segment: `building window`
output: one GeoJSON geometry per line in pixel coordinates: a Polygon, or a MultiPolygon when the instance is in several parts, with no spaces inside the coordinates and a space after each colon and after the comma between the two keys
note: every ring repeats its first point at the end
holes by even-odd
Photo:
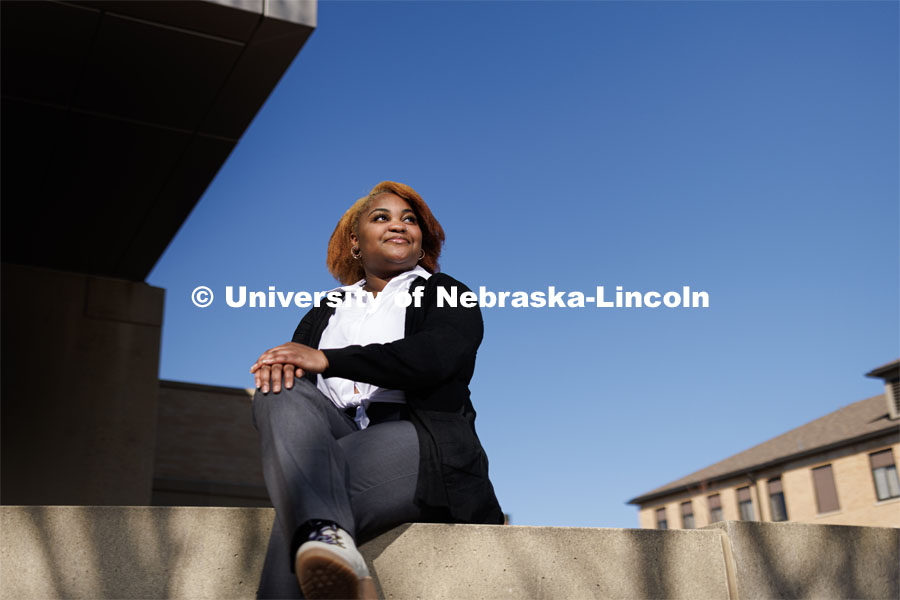
{"type": "Polygon", "coordinates": [[[878,500],[884,500],[892,498],[900,497],[900,484],[891,449],[874,453],[869,455],[878,500]]]}
{"type": "Polygon", "coordinates": [[[695,523],[692,505],[692,501],[686,501],[681,504],[682,527],[685,529],[695,529],[695,523]]]}
{"type": "Polygon", "coordinates": [[[663,530],[668,529],[665,506],[656,510],[656,519],[657,529],[663,530]]]}
{"type": "Polygon", "coordinates": [[[836,511],[840,509],[833,473],[831,465],[826,465],[812,470],[813,478],[819,514],[836,511]]]}
{"type": "Polygon", "coordinates": [[[788,520],[786,505],[782,485],[781,478],[777,477],[769,480],[767,483],[772,521],[779,522],[788,520]]]}
{"type": "Polygon", "coordinates": [[[751,494],[749,486],[737,489],[737,496],[741,521],[742,520],[751,521],[755,520],[751,494]]]}
{"type": "Polygon", "coordinates": [[[719,494],[715,494],[708,496],[708,505],[710,517],[710,523],[713,523],[723,521],[723,515],[720,498],[719,494]]]}

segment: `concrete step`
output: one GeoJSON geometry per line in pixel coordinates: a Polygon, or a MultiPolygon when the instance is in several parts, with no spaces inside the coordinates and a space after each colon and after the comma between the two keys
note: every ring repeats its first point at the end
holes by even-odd
{"type": "MultiPolygon", "coordinates": [[[[889,598],[900,598],[900,529],[743,522],[727,522],[699,530],[661,531],[656,530],[420,524],[402,525],[361,547],[384,598],[458,599],[463,598],[889,598]]],[[[36,598],[254,598],[274,514],[271,509],[187,507],[76,507],[0,506],[0,599],[21,600],[36,598]]]]}

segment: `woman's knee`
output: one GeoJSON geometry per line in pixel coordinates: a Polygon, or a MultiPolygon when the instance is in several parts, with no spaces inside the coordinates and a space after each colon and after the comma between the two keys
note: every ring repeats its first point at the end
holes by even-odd
{"type": "Polygon", "coordinates": [[[283,388],[277,393],[271,390],[265,393],[258,389],[255,392],[252,400],[254,417],[257,418],[274,413],[292,413],[304,410],[309,406],[311,394],[318,393],[317,388],[306,379],[294,380],[294,385],[290,388],[283,388]]]}
{"type": "Polygon", "coordinates": [[[321,393],[315,385],[305,379],[298,379],[290,389],[284,388],[277,393],[271,391],[264,393],[259,390],[255,392],[253,399],[253,416],[254,424],[259,428],[260,421],[264,419],[269,423],[275,425],[288,422],[302,422],[329,423],[327,411],[332,410],[330,401],[321,393]]]}

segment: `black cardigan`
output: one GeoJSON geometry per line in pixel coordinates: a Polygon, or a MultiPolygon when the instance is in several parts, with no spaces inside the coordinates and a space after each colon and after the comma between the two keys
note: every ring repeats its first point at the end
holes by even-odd
{"type": "MultiPolygon", "coordinates": [[[[475,431],[474,424],[476,413],[471,403],[468,385],[474,372],[475,356],[483,335],[483,321],[478,307],[438,306],[438,287],[449,289],[456,287],[457,297],[470,289],[444,273],[437,273],[426,279],[418,277],[411,284],[409,290],[425,287],[420,308],[410,304],[406,311],[405,337],[386,344],[353,345],[344,348],[323,350],[330,367],[322,374],[325,378],[334,376],[405,391],[411,420],[416,428],[420,447],[419,474],[415,499],[421,505],[446,509],[453,520],[469,523],[502,524],[504,518],[488,476],[488,460],[475,431]]],[[[292,341],[316,348],[335,308],[323,304],[306,313],[295,331],[292,341]]],[[[307,378],[315,384],[315,375],[307,374],[307,378]]]]}

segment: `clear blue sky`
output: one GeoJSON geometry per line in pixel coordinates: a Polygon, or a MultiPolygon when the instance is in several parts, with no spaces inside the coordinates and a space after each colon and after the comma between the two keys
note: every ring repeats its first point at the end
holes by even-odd
{"type": "Polygon", "coordinates": [[[225,285],[309,292],[336,286],[324,266],[326,242],[343,210],[382,179],[405,181],[420,192],[448,232],[441,268],[471,286],[499,290],[592,290],[598,285],[638,290],[703,289],[711,296],[709,309],[483,309],[486,331],[471,388],[497,494],[516,525],[637,527],[636,511],[626,500],[881,390],[881,384],[862,374],[900,355],[898,168],[898,2],[637,2],[368,3],[320,1],[318,26],[146,281],[167,289],[160,378],[250,388],[249,366],[263,350],[289,340],[303,309],[232,309],[224,304],[225,285]],[[189,294],[198,284],[210,286],[218,297],[209,309],[195,308],[189,294]]]}

